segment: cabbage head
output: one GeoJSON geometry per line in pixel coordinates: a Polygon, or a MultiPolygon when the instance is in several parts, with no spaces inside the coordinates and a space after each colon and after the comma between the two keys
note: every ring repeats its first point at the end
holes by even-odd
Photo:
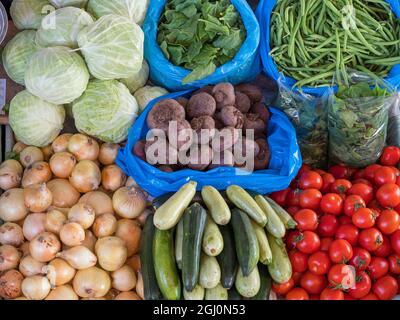
{"type": "Polygon", "coordinates": [[[89,0],[88,7],[88,11],[98,18],[108,14],[114,14],[127,17],[133,22],[141,26],[144,21],[149,3],[149,0],[112,0],[114,1],[106,0],[89,0]]]}
{"type": "Polygon", "coordinates": [[[37,31],[36,40],[37,44],[43,47],[58,46],[64,46],[72,48],[77,48],[78,45],[77,40],[78,33],[85,27],[94,22],[92,17],[85,11],[81,9],[73,7],[67,7],[65,8],[58,9],[43,18],[41,26],[37,31]]]}
{"type": "Polygon", "coordinates": [[[80,98],[74,101],[72,109],[76,128],[81,132],[97,138],[103,141],[111,143],[118,143],[124,141],[127,137],[129,129],[136,119],[138,111],[138,106],[136,100],[130,93],[124,84],[116,80],[91,80],[86,91],[80,98]]]}
{"type": "Polygon", "coordinates": [[[146,86],[137,90],[134,95],[138,103],[140,111],[141,112],[145,109],[149,102],[161,96],[168,94],[168,91],[161,87],[153,86],[146,86]]]}
{"type": "Polygon", "coordinates": [[[3,65],[6,72],[9,77],[15,82],[19,84],[24,85],[25,84],[24,79],[25,72],[28,61],[35,51],[39,49],[35,42],[36,31],[32,30],[24,30],[16,35],[12,40],[8,42],[3,51],[2,56],[3,65]]]}
{"type": "Polygon", "coordinates": [[[12,129],[15,134],[17,139],[28,145],[31,145],[41,147],[49,145],[59,134],[62,129],[65,118],[65,111],[63,107],[46,102],[25,90],[17,94],[11,101],[9,113],[9,121],[12,129]]]}
{"type": "Polygon", "coordinates": [[[90,76],[84,61],[79,54],[66,47],[52,47],[48,48],[41,48],[34,53],[29,60],[25,75],[25,84],[28,91],[44,100],[54,104],[64,104],[69,103],[80,97],[85,90],[87,86],[90,76]]]}
{"type": "Polygon", "coordinates": [[[142,87],[146,84],[149,77],[149,68],[148,64],[145,59],[143,62],[142,67],[139,72],[133,73],[129,78],[121,79],[119,80],[124,84],[125,84],[132,94],[137,90],[142,87]]]}
{"type": "Polygon", "coordinates": [[[10,7],[10,14],[15,25],[19,30],[30,29],[38,29],[44,16],[46,16],[53,8],[47,0],[14,0],[10,7]]]}
{"type": "Polygon", "coordinates": [[[93,76],[101,80],[107,80],[127,78],[141,69],[143,61],[143,47],[144,37],[143,32],[140,27],[136,24],[123,17],[115,15],[105,15],[92,24],[84,28],[78,35],[78,43],[90,71],[93,76]]]}
{"type": "Polygon", "coordinates": [[[67,7],[71,6],[80,8],[84,8],[86,5],[88,1],[89,0],[49,0],[51,4],[57,8],[67,7]]]}

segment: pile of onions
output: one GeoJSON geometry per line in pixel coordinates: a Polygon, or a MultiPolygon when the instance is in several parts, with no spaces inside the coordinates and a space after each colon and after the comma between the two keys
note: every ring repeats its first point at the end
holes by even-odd
{"type": "Polygon", "coordinates": [[[85,160],[91,160],[93,161],[97,159],[99,154],[99,146],[97,142],[92,138],[82,134],[75,134],[69,138],[68,145],[68,151],[74,155],[78,161],[85,160]]]}
{"type": "Polygon", "coordinates": [[[127,258],[127,249],[125,245],[125,241],[120,238],[116,237],[106,237],[99,239],[96,243],[95,248],[95,252],[98,259],[100,265],[104,270],[111,271],[115,271],[123,266],[127,258]]]}
{"type": "Polygon", "coordinates": [[[114,194],[112,199],[113,203],[113,207],[117,214],[123,218],[133,219],[138,217],[145,209],[147,204],[146,197],[143,191],[137,187],[133,186],[129,187],[123,187],[117,190],[114,194]]]}
{"type": "Polygon", "coordinates": [[[74,290],[80,297],[87,298],[96,298],[105,296],[111,287],[111,280],[107,272],[99,268],[95,267],[92,267],[87,269],[81,270],[78,271],[73,281],[73,286],[74,290]]]}
{"type": "Polygon", "coordinates": [[[0,244],[5,245],[10,245],[15,247],[19,247],[24,241],[24,237],[22,229],[18,224],[10,222],[7,222],[0,226],[0,244]]]}
{"type": "Polygon", "coordinates": [[[109,165],[103,168],[101,175],[101,181],[102,185],[105,190],[114,192],[115,191],[121,187],[126,183],[126,176],[120,168],[116,165],[109,165]]]}
{"type": "Polygon", "coordinates": [[[57,235],[59,234],[61,229],[65,223],[66,223],[67,219],[66,215],[60,211],[55,209],[48,211],[46,215],[45,227],[46,231],[51,232],[57,235]]]}
{"type": "Polygon", "coordinates": [[[110,236],[114,234],[117,229],[117,221],[116,217],[112,214],[108,213],[106,213],[97,217],[95,220],[92,228],[95,236],[99,238],[110,236]]]}
{"type": "Polygon", "coordinates": [[[103,192],[99,191],[93,191],[88,193],[87,193],[82,196],[79,201],[79,203],[83,203],[89,205],[94,208],[95,212],[96,215],[100,215],[106,213],[114,213],[113,204],[110,196],[103,192]]]}
{"type": "Polygon", "coordinates": [[[23,280],[21,285],[22,289],[22,291],[25,297],[31,300],[42,300],[46,298],[50,291],[51,287],[51,286],[47,278],[43,276],[35,275],[37,276],[27,277],[23,280]]]}
{"type": "Polygon", "coordinates": [[[128,265],[124,265],[124,266],[117,270],[111,273],[112,283],[112,287],[120,291],[129,291],[135,288],[137,280],[136,274],[134,270],[129,266],[128,265]]]}
{"type": "Polygon", "coordinates": [[[28,241],[32,241],[35,237],[45,231],[46,214],[42,213],[33,213],[28,215],[24,221],[23,226],[23,232],[24,236],[28,241]]]}
{"type": "Polygon", "coordinates": [[[116,159],[120,146],[118,144],[108,143],[103,143],[100,148],[98,159],[101,164],[106,166],[114,163],[116,159]]]}
{"type": "Polygon", "coordinates": [[[32,146],[28,146],[21,151],[19,155],[20,161],[22,165],[26,168],[35,163],[44,160],[44,156],[43,153],[40,148],[32,146]]]}
{"type": "Polygon", "coordinates": [[[42,232],[33,239],[30,243],[29,249],[31,254],[34,259],[40,262],[48,262],[54,259],[61,248],[60,242],[56,235],[48,232],[42,232]]]}
{"type": "Polygon", "coordinates": [[[23,188],[26,188],[31,185],[34,185],[49,182],[52,176],[52,175],[50,167],[48,163],[46,162],[41,161],[33,164],[26,168],[23,175],[22,182],[21,184],[23,188]]]}
{"type": "Polygon", "coordinates": [[[4,190],[7,190],[12,188],[16,188],[20,185],[22,178],[23,169],[21,165],[18,161],[10,159],[11,160],[7,160],[0,165],[0,188],[4,190]]]}
{"type": "Polygon", "coordinates": [[[79,300],[78,296],[70,285],[61,285],[63,286],[59,286],[52,290],[51,291],[45,299],[46,300],[58,300],[56,301],[65,300],[79,300]]]}
{"type": "Polygon", "coordinates": [[[52,203],[53,197],[51,191],[47,187],[45,183],[40,184],[32,185],[24,189],[24,200],[26,208],[33,212],[44,212],[49,208],[52,203]]]}
{"type": "Polygon", "coordinates": [[[14,299],[20,296],[22,292],[21,286],[24,278],[22,274],[16,270],[12,269],[13,270],[9,270],[0,276],[0,297],[4,299],[14,299]]]}
{"type": "Polygon", "coordinates": [[[59,258],[56,258],[47,265],[42,268],[42,273],[45,274],[49,281],[52,286],[60,286],[68,283],[74,278],[76,271],[71,265],[64,260],[59,258]]]}
{"type": "Polygon", "coordinates": [[[85,246],[76,246],[61,252],[56,256],[65,260],[74,268],[78,270],[85,269],[96,265],[97,261],[97,256],[85,246]]]}
{"type": "Polygon", "coordinates": [[[92,206],[82,203],[78,203],[71,208],[68,213],[68,220],[71,222],[75,222],[79,224],[85,229],[86,229],[90,228],[93,224],[96,216],[94,208],[92,206]]]}
{"type": "Polygon", "coordinates": [[[99,168],[97,164],[90,160],[82,160],[74,167],[69,178],[71,185],[75,187],[79,192],[84,193],[96,190],[99,186],[101,182],[101,173],[99,168]]]}
{"type": "Polygon", "coordinates": [[[53,200],[52,204],[56,207],[65,208],[69,208],[76,204],[79,200],[80,196],[79,192],[70,184],[68,180],[62,179],[55,179],[50,181],[47,185],[51,192],[53,196],[53,200]]]}
{"type": "Polygon", "coordinates": [[[16,268],[18,266],[21,256],[20,252],[14,247],[9,245],[2,245],[4,246],[0,246],[0,272],[1,272],[16,268]]]}
{"type": "Polygon", "coordinates": [[[16,188],[8,190],[1,195],[0,200],[0,219],[7,222],[15,222],[23,219],[27,215],[28,211],[25,206],[24,199],[24,190],[22,189],[16,188]]]}
{"type": "Polygon", "coordinates": [[[68,150],[68,146],[70,138],[74,135],[73,134],[67,133],[63,134],[62,134],[55,139],[51,145],[54,152],[54,153],[58,153],[63,152],[68,150]]]}
{"type": "Polygon", "coordinates": [[[135,221],[128,219],[120,219],[117,223],[117,229],[114,235],[124,240],[127,248],[128,256],[129,257],[135,254],[139,251],[140,245],[141,233],[141,229],[139,225],[135,221]]]}
{"type": "Polygon", "coordinates": [[[46,264],[42,262],[40,262],[36,260],[30,255],[25,255],[21,260],[19,266],[19,271],[26,277],[42,274],[44,268],[46,264]]]}
{"type": "Polygon", "coordinates": [[[80,224],[72,222],[66,224],[61,228],[59,236],[62,243],[70,247],[73,247],[81,245],[85,238],[85,232],[83,228],[80,224]]]}
{"type": "Polygon", "coordinates": [[[50,167],[51,170],[55,177],[62,178],[68,178],[72,172],[73,169],[76,164],[76,160],[75,156],[70,153],[66,152],[62,152],[58,153],[55,153],[51,158],[49,163],[50,167]]]}

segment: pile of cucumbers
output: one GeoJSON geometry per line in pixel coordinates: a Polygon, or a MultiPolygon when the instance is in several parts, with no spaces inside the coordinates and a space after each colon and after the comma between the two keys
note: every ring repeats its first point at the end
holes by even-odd
{"type": "Polygon", "coordinates": [[[287,229],[295,228],[296,224],[290,215],[270,198],[249,192],[238,186],[230,186],[223,194],[211,186],[202,187],[201,193],[196,193],[197,182],[190,181],[174,194],[168,194],[154,200],[155,214],[148,217],[143,230],[141,253],[141,267],[144,284],[144,295],[146,300],[158,300],[162,299],[173,300],[228,300],[246,299],[265,300],[269,298],[272,280],[278,283],[288,282],[292,275],[292,268],[282,239],[287,229]]]}

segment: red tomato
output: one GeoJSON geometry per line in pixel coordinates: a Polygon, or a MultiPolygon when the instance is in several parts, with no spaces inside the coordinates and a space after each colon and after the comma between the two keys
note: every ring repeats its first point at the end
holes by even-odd
{"type": "Polygon", "coordinates": [[[288,206],[299,206],[299,202],[301,190],[299,189],[290,189],[288,192],[286,200],[288,206]]]}
{"type": "Polygon", "coordinates": [[[305,172],[310,171],[313,169],[308,165],[303,163],[297,175],[297,177],[301,177],[301,175],[305,172]]]}
{"type": "Polygon", "coordinates": [[[321,175],[322,177],[322,175],[327,173],[327,172],[321,169],[314,169],[313,171],[321,175]]]}
{"type": "Polygon", "coordinates": [[[303,273],[299,272],[293,272],[292,278],[294,281],[295,286],[299,286],[301,277],[303,273]]]}
{"type": "Polygon", "coordinates": [[[333,289],[328,287],[323,290],[320,296],[320,300],[345,300],[344,294],[343,291],[337,289],[333,289]]]}
{"type": "Polygon", "coordinates": [[[352,224],[352,222],[351,217],[343,215],[341,216],[340,216],[338,220],[340,226],[341,225],[352,224]]]}
{"type": "Polygon", "coordinates": [[[373,185],[369,180],[365,179],[356,179],[358,180],[353,180],[352,182],[353,186],[355,184],[360,184],[358,183],[369,185],[367,186],[373,187],[373,185]]]}
{"type": "Polygon", "coordinates": [[[396,212],[400,214],[400,205],[399,205],[394,208],[394,209],[396,212]]]}
{"type": "Polygon", "coordinates": [[[385,257],[389,256],[392,250],[391,249],[390,240],[387,236],[383,235],[383,239],[382,244],[377,250],[373,251],[374,256],[381,257],[385,258],[385,257]]]}
{"type": "Polygon", "coordinates": [[[400,255],[396,254],[391,254],[388,259],[389,263],[389,268],[391,273],[396,274],[400,274],[400,255]]]}
{"type": "Polygon", "coordinates": [[[355,272],[354,267],[343,264],[337,264],[333,266],[332,267],[328,273],[328,280],[330,284],[336,288],[340,288],[346,290],[352,287],[355,283],[355,272]]]}
{"type": "Polygon", "coordinates": [[[373,164],[365,168],[364,173],[364,178],[369,180],[370,181],[374,181],[374,178],[376,170],[380,168],[382,166],[378,164],[373,164]]]}
{"type": "Polygon", "coordinates": [[[347,167],[340,165],[335,165],[337,166],[332,166],[329,170],[330,173],[337,179],[347,179],[350,175],[349,169],[347,167]]]}
{"type": "Polygon", "coordinates": [[[342,239],[347,241],[353,246],[357,245],[359,236],[359,233],[358,228],[351,224],[345,224],[340,226],[339,227],[336,232],[335,237],[337,239],[342,239]]]}
{"type": "Polygon", "coordinates": [[[345,198],[343,208],[344,214],[351,217],[354,213],[356,211],[361,208],[365,208],[366,206],[365,202],[361,196],[357,195],[350,195],[345,198]]]}
{"type": "Polygon", "coordinates": [[[341,214],[343,207],[343,200],[341,196],[337,194],[333,193],[328,193],[322,197],[320,204],[320,207],[323,212],[329,214],[337,215],[341,214]]]}
{"type": "Polygon", "coordinates": [[[340,194],[344,194],[352,187],[352,183],[348,180],[344,179],[337,179],[331,186],[331,192],[333,193],[340,194]]]}
{"type": "Polygon", "coordinates": [[[309,296],[307,292],[304,289],[300,288],[295,288],[293,289],[287,293],[286,298],[286,300],[309,300],[309,296]]]}
{"type": "Polygon", "coordinates": [[[377,220],[377,226],[382,233],[385,234],[389,235],[395,232],[399,228],[400,224],[400,216],[396,211],[392,210],[383,210],[377,220]]]}
{"type": "Polygon", "coordinates": [[[400,186],[400,176],[397,176],[396,180],[396,184],[400,186]]]}
{"type": "Polygon", "coordinates": [[[400,187],[397,185],[392,183],[390,184],[386,184],[382,186],[378,189],[376,193],[376,197],[380,204],[384,207],[393,208],[400,204],[400,187]]]}
{"type": "Polygon", "coordinates": [[[289,231],[289,232],[287,235],[285,242],[286,242],[286,247],[289,249],[287,250],[291,250],[297,247],[296,246],[296,245],[299,240],[300,235],[301,235],[300,231],[296,230],[291,230],[293,231],[289,231]]]}
{"type": "Polygon", "coordinates": [[[327,274],[329,270],[331,265],[331,261],[329,260],[329,256],[326,252],[320,251],[318,251],[310,256],[308,259],[308,269],[313,273],[317,275],[322,275],[327,274]]]}
{"type": "Polygon", "coordinates": [[[379,298],[373,293],[371,292],[365,296],[359,300],[379,300],[379,298]]]}
{"type": "Polygon", "coordinates": [[[400,254],[400,230],[398,230],[392,234],[390,238],[391,246],[392,249],[395,253],[400,254]]]}
{"type": "Polygon", "coordinates": [[[272,288],[275,293],[282,295],[286,295],[294,286],[294,281],[292,277],[290,280],[284,283],[280,284],[279,284],[275,282],[272,283],[272,288]]]}
{"type": "Polygon", "coordinates": [[[351,177],[353,179],[351,180],[362,179],[365,177],[365,169],[359,169],[355,170],[355,171],[351,177]]]}
{"type": "Polygon", "coordinates": [[[327,285],[327,282],[325,276],[321,275],[316,275],[309,271],[306,271],[301,278],[300,283],[301,287],[305,289],[309,294],[320,294],[327,285]]]}
{"type": "Polygon", "coordinates": [[[366,250],[362,248],[358,247],[354,247],[353,250],[353,257],[349,260],[350,265],[354,266],[357,270],[363,271],[367,269],[370,264],[371,260],[371,256],[369,252],[366,250]]]}
{"type": "Polygon", "coordinates": [[[359,242],[360,246],[367,250],[371,252],[376,250],[381,246],[383,241],[383,237],[380,231],[375,228],[368,228],[370,229],[365,229],[360,232],[359,238],[359,242]]]}
{"type": "Polygon", "coordinates": [[[311,231],[304,231],[304,232],[300,234],[298,238],[298,242],[296,244],[296,248],[302,252],[307,254],[311,254],[319,250],[320,248],[320,240],[317,234],[311,231]]]}
{"type": "Polygon", "coordinates": [[[335,235],[337,228],[338,230],[339,224],[337,218],[333,215],[325,215],[321,216],[317,231],[320,236],[327,237],[331,237],[335,235]]]}
{"type": "Polygon", "coordinates": [[[396,183],[396,176],[394,170],[388,167],[381,167],[377,169],[374,174],[374,181],[377,186],[381,186],[385,184],[392,183],[396,183]]]}
{"type": "Polygon", "coordinates": [[[337,264],[341,263],[345,263],[351,259],[353,255],[353,252],[351,244],[348,241],[341,239],[337,240],[334,240],[331,245],[329,249],[329,256],[332,262],[337,264]]]}
{"type": "Polygon", "coordinates": [[[316,213],[312,210],[308,209],[303,209],[294,214],[294,218],[297,223],[297,229],[301,231],[308,231],[306,230],[312,231],[316,230],[318,226],[318,217],[316,213]]]}
{"type": "Polygon", "coordinates": [[[379,213],[385,209],[379,204],[379,202],[375,199],[369,202],[371,203],[368,204],[368,208],[369,208],[377,212],[378,213],[379,213]]]}
{"type": "Polygon", "coordinates": [[[310,300],[320,300],[320,296],[318,295],[310,295],[310,300]]]}
{"type": "Polygon", "coordinates": [[[355,299],[348,294],[345,293],[344,296],[344,300],[358,300],[356,299],[355,299]]]}
{"type": "Polygon", "coordinates": [[[286,206],[286,199],[288,194],[290,190],[290,188],[288,188],[286,189],[281,191],[273,192],[270,196],[271,198],[281,206],[284,207],[286,206]]]}
{"type": "Polygon", "coordinates": [[[389,166],[396,166],[400,159],[400,150],[398,147],[394,146],[389,146],[385,147],[382,154],[380,158],[380,162],[382,165],[389,166]]]}
{"type": "Polygon", "coordinates": [[[394,298],[398,291],[398,284],[395,278],[394,278],[390,276],[384,276],[376,281],[373,286],[373,292],[377,295],[380,300],[390,300],[394,298]]]}
{"type": "Polygon", "coordinates": [[[368,204],[373,198],[373,188],[370,186],[362,183],[358,183],[353,185],[352,186],[348,191],[348,195],[357,195],[361,196],[366,204],[368,204]]]}
{"type": "Polygon", "coordinates": [[[289,252],[289,258],[294,272],[299,272],[301,273],[306,271],[308,266],[307,261],[308,263],[308,255],[295,249],[289,252]]]}
{"type": "Polygon", "coordinates": [[[328,252],[331,244],[334,240],[335,239],[331,238],[326,237],[328,238],[323,238],[320,240],[321,244],[320,249],[321,251],[328,252]]]}
{"type": "Polygon", "coordinates": [[[301,192],[300,195],[299,199],[300,207],[306,209],[318,210],[319,208],[320,202],[322,198],[322,195],[320,191],[316,189],[306,189],[301,192]]]}
{"type": "Polygon", "coordinates": [[[299,179],[299,188],[304,190],[307,189],[318,189],[322,188],[323,184],[323,180],[320,174],[319,174],[314,171],[307,171],[303,173],[302,174],[299,179]]]}
{"type": "Polygon", "coordinates": [[[398,177],[400,176],[400,171],[397,167],[393,166],[389,166],[389,168],[391,168],[394,172],[395,176],[398,177]]]}
{"type": "Polygon", "coordinates": [[[352,221],[355,226],[361,229],[366,229],[371,228],[375,225],[375,221],[376,217],[374,213],[371,209],[365,208],[361,208],[354,213],[352,217],[352,221]]]}
{"type": "Polygon", "coordinates": [[[294,216],[295,212],[296,214],[300,209],[301,211],[301,208],[296,206],[290,206],[292,207],[289,207],[285,210],[292,216],[294,216]]]}
{"type": "Polygon", "coordinates": [[[323,184],[321,188],[320,187],[320,191],[324,194],[329,192],[332,184],[335,182],[335,179],[333,175],[329,173],[327,173],[322,175],[323,184]]]}
{"type": "Polygon", "coordinates": [[[348,291],[349,295],[356,299],[360,299],[364,297],[370,292],[371,288],[371,280],[367,273],[363,271],[358,271],[356,275],[356,279],[355,286],[349,289],[348,291]]]}
{"type": "Polygon", "coordinates": [[[379,257],[372,257],[369,265],[367,269],[370,276],[373,280],[379,279],[387,274],[389,270],[389,264],[387,260],[383,258],[379,257]]]}

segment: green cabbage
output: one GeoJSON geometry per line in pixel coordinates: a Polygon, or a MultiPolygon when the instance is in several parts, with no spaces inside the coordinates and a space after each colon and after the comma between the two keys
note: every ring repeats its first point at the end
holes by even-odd
{"type": "Polygon", "coordinates": [[[49,0],[51,4],[55,6],[57,8],[59,8],[71,6],[80,8],[84,8],[86,5],[88,1],[89,0],[49,0]]]}
{"type": "Polygon", "coordinates": [[[33,30],[24,30],[16,35],[12,40],[8,42],[3,51],[2,56],[3,65],[6,72],[9,77],[15,82],[19,84],[23,85],[25,84],[24,79],[25,72],[28,60],[32,55],[39,48],[35,42],[35,38],[36,32],[33,30]]]}
{"type": "Polygon", "coordinates": [[[83,95],[73,103],[72,109],[76,127],[79,131],[97,138],[103,141],[113,143],[118,143],[123,141],[127,138],[128,130],[136,119],[138,111],[138,106],[135,98],[130,93],[126,86],[116,80],[94,80],[89,82],[87,89],[83,95]]]}
{"type": "Polygon", "coordinates": [[[88,26],[81,31],[78,36],[78,43],[90,71],[93,76],[101,80],[107,80],[127,78],[141,69],[143,60],[143,47],[144,37],[143,32],[140,27],[136,24],[123,17],[115,15],[107,15],[102,17],[94,23],[88,26]]]}
{"type": "Polygon", "coordinates": [[[81,9],[73,7],[68,7],[64,8],[58,9],[48,15],[43,19],[41,27],[37,30],[36,41],[41,47],[60,46],[64,46],[74,48],[78,47],[77,38],[78,33],[85,27],[93,23],[93,18],[88,13],[81,9]]]}
{"type": "Polygon", "coordinates": [[[105,15],[110,14],[114,14],[126,17],[137,24],[142,25],[143,21],[144,21],[149,3],[149,0],[112,0],[114,1],[106,0],[89,0],[88,7],[88,11],[92,13],[95,17],[99,18],[105,15]]]}
{"type": "Polygon", "coordinates": [[[36,51],[29,60],[25,75],[25,84],[28,91],[44,100],[54,104],[64,104],[69,103],[81,96],[85,90],[89,80],[89,73],[83,60],[79,54],[66,47],[53,47],[49,48],[43,48],[36,51]]]}
{"type": "Polygon", "coordinates": [[[168,94],[168,91],[161,87],[153,86],[146,86],[137,90],[134,95],[138,103],[141,112],[145,109],[149,102],[161,96],[168,94]]]}
{"type": "Polygon", "coordinates": [[[142,67],[139,72],[136,72],[129,77],[124,79],[120,79],[121,82],[126,85],[132,94],[137,90],[145,85],[148,79],[149,75],[149,68],[148,64],[145,59],[143,62],[142,67]]]}
{"type": "Polygon", "coordinates": [[[21,30],[26,29],[38,29],[44,16],[45,16],[54,9],[47,0],[14,0],[11,5],[10,10],[10,14],[14,23],[17,28],[21,30]]]}
{"type": "Polygon", "coordinates": [[[65,111],[63,107],[46,102],[37,97],[36,97],[25,90],[17,94],[12,100],[10,104],[9,119],[10,125],[18,140],[19,140],[28,145],[33,145],[39,147],[45,146],[51,143],[59,134],[62,129],[65,118],[65,111]]]}

